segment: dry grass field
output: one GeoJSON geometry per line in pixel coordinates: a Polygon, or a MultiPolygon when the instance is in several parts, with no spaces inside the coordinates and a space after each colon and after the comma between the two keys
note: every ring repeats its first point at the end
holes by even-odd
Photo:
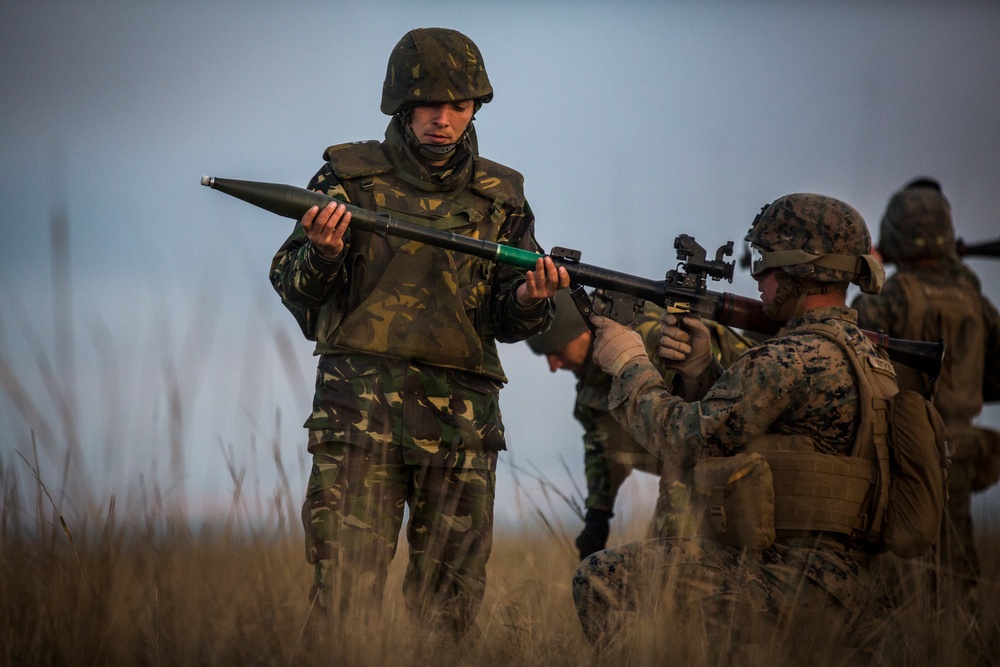
{"type": "MultiPolygon", "coordinates": [[[[312,576],[303,556],[299,528],[288,516],[276,516],[270,526],[254,528],[241,519],[240,501],[235,498],[231,520],[210,529],[193,530],[183,516],[167,516],[155,509],[126,511],[111,505],[89,515],[65,511],[36,480],[32,505],[16,499],[26,495],[9,468],[0,470],[0,488],[4,493],[0,526],[0,665],[414,665],[541,665],[547,667],[593,665],[702,664],[699,645],[689,634],[638,616],[627,638],[605,654],[596,656],[582,635],[572,604],[571,578],[577,564],[569,537],[557,530],[498,530],[489,571],[488,590],[473,638],[457,645],[425,633],[408,618],[399,592],[403,558],[396,557],[382,613],[329,625],[316,634],[302,632],[310,612],[305,596],[312,576]]],[[[968,651],[967,629],[956,620],[934,616],[926,599],[899,611],[885,664],[910,666],[996,664],[1000,639],[1000,613],[995,582],[1000,574],[1000,531],[996,525],[979,525],[985,569],[980,634],[983,653],[978,659],[968,651]]],[[[750,664],[772,665],[791,664],[796,635],[763,639],[750,664]]],[[[614,535],[623,540],[638,538],[645,527],[638,521],[614,535]]],[[[828,665],[841,664],[840,656],[831,651],[828,665]]]]}

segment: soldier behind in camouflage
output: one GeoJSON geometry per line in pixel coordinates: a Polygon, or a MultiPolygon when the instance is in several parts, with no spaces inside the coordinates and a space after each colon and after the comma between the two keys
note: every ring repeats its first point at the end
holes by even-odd
{"type": "MultiPolygon", "coordinates": [[[[305,423],[313,462],[303,509],[307,559],[316,568],[311,597],[318,606],[343,614],[378,608],[407,507],[409,558],[402,587],[406,604],[420,622],[462,638],[473,623],[483,596],[492,539],[495,474],[498,452],[506,448],[497,394],[506,380],[495,343],[520,341],[545,329],[551,320],[554,294],[570,280],[547,256],[526,272],[412,241],[352,229],[343,205],[333,202],[322,210],[310,209],[274,257],[270,275],[273,286],[315,346],[319,360],[312,414],[305,423]]],[[[472,116],[494,96],[479,49],[467,36],[450,29],[412,29],[396,45],[389,58],[380,108],[391,118],[383,140],[334,145],[324,152],[325,163],[307,186],[341,200],[409,222],[539,252],[532,213],[524,197],[520,173],[479,156],[472,116]]]]}
{"type": "MultiPolygon", "coordinates": [[[[707,328],[696,318],[684,317],[683,327],[670,315],[662,331],[660,354],[679,375],[702,382],[702,399],[689,403],[674,394],[650,362],[640,335],[608,319],[599,318],[593,359],[614,378],[609,403],[613,415],[648,451],[691,473],[696,490],[701,490],[700,475],[720,470],[724,473],[703,488],[719,500],[754,480],[774,451],[793,459],[820,459],[833,468],[874,437],[862,421],[860,388],[851,364],[861,361],[879,370],[888,390],[895,390],[891,364],[857,327],[856,313],[845,305],[848,283],[860,284],[865,292],[877,292],[885,273],[870,252],[870,235],[860,214],[842,201],[814,194],[794,194],[778,199],[760,212],[746,238],[755,256],[752,273],[762,294],[765,314],[784,325],[777,335],[748,351],[724,372],[712,355],[707,328]]],[[[601,648],[654,617],[656,635],[670,638],[671,650],[689,652],[674,659],[715,664],[752,664],[761,646],[788,641],[783,661],[804,664],[828,650],[866,665],[875,658],[889,604],[884,587],[869,565],[871,551],[866,540],[857,538],[852,525],[871,508],[824,530],[810,529],[813,486],[802,496],[798,484],[779,485],[775,477],[770,531],[764,530],[765,508],[754,514],[755,491],[743,504],[713,506],[701,536],[644,541],[598,552],[582,562],[573,580],[574,601],[586,636],[601,648]],[[776,508],[788,504],[786,498],[806,503],[806,529],[789,530],[776,508]]],[[[864,460],[863,487],[855,500],[861,505],[869,493],[875,456],[864,460]]],[[[826,493],[839,496],[840,490],[828,484],[826,493]]]]}
{"type": "Polygon", "coordinates": [[[1000,472],[1000,433],[972,424],[986,400],[1000,400],[1000,316],[995,306],[983,295],[978,277],[958,258],[951,208],[936,181],[924,178],[915,180],[891,197],[881,222],[878,250],[885,262],[897,265],[879,295],[860,295],[853,303],[861,325],[900,338],[933,341],[944,338],[947,348],[941,373],[933,387],[926,376],[898,363],[896,367],[900,388],[915,390],[931,399],[944,421],[952,438],[947,511],[942,524],[938,558],[946,576],[940,579],[942,601],[957,596],[969,612],[977,611],[976,584],[981,569],[975,548],[971,511],[971,494],[995,483],[1000,472]]]}
{"type": "MultiPolygon", "coordinates": [[[[581,560],[606,546],[618,491],[633,470],[659,476],[659,493],[649,533],[650,537],[676,535],[683,530],[684,506],[680,502],[675,510],[674,497],[683,500],[686,496],[680,471],[644,449],[610,415],[607,401],[612,379],[593,362],[592,351],[593,335],[567,289],[556,294],[556,314],[551,329],[526,340],[533,353],[546,357],[552,373],[560,369],[571,371],[577,378],[574,416],[583,427],[584,466],[587,489],[585,525],[575,542],[581,560]]],[[[660,370],[666,384],[673,384],[675,392],[682,391],[679,377],[659,361],[660,332],[663,309],[647,302],[637,319],[635,329],[642,337],[651,360],[660,370]]],[[[713,322],[705,322],[710,331],[713,353],[726,368],[753,344],[735,331],[713,322]]]]}

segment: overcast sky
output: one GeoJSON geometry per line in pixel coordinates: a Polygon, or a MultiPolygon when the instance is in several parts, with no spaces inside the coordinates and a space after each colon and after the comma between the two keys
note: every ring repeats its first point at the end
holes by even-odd
{"type": "MultiPolygon", "coordinates": [[[[972,242],[1000,235],[1000,4],[993,2],[490,2],[64,2],[0,2],[0,465],[28,477],[14,449],[28,456],[35,434],[42,476],[60,489],[69,451],[67,487],[95,498],[152,496],[153,486],[198,508],[231,501],[236,477],[263,497],[284,486],[298,504],[305,486],[305,430],[316,359],[267,282],[268,263],[292,224],[199,185],[201,174],[306,185],[328,144],[382,137],[388,119],[377,111],[386,61],[393,44],[410,28],[437,26],[459,29],[479,44],[496,94],[476,120],[482,154],[522,171],[541,245],[579,248],[586,262],[657,279],[675,265],[674,236],[691,233],[711,254],[729,239],[739,243],[760,206],[790,192],[811,191],[841,198],[862,212],[874,233],[891,192],[918,175],[938,178],[952,203],[959,235],[972,242]],[[52,220],[64,214],[70,232],[67,252],[53,251],[52,220]]],[[[513,464],[523,485],[539,474],[567,495],[583,485],[580,427],[572,420],[573,376],[550,373],[522,343],[501,350],[510,383],[501,395],[510,451],[501,464],[496,513],[502,521],[527,521],[540,494],[515,491],[513,464]]],[[[1000,303],[1000,261],[970,260],[994,303],[1000,303]]],[[[753,282],[742,272],[733,283],[712,288],[757,297],[753,282]]],[[[990,405],[981,421],[1000,427],[1000,409],[990,405]]],[[[636,482],[640,501],[650,489],[648,478],[636,482]]]]}

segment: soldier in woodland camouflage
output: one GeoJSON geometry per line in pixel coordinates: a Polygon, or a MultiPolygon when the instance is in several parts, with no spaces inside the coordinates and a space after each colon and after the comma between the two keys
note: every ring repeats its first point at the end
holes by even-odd
{"type": "MultiPolygon", "coordinates": [[[[380,601],[407,507],[409,558],[402,589],[408,607],[420,621],[462,638],[474,620],[484,592],[486,564],[491,548],[497,452],[506,449],[497,393],[506,381],[495,343],[520,341],[549,327],[556,289],[568,285],[569,276],[546,256],[527,272],[396,237],[382,237],[350,228],[350,214],[337,202],[307,212],[273,259],[270,281],[308,338],[315,341],[319,362],[312,413],[305,424],[313,463],[303,510],[307,558],[316,567],[312,597],[320,607],[348,614],[380,601]]],[[[479,50],[467,36],[452,30],[433,28],[408,31],[389,57],[380,110],[391,116],[384,140],[330,146],[309,187],[338,199],[409,222],[539,252],[520,173],[479,156],[472,116],[494,96],[479,50]]]]}
{"type": "MultiPolygon", "coordinates": [[[[674,506],[673,497],[685,498],[680,471],[659,459],[639,445],[610,415],[608,401],[612,378],[601,370],[592,360],[592,334],[567,290],[557,293],[555,321],[548,331],[528,339],[528,345],[535,353],[546,357],[551,371],[562,369],[572,371],[577,378],[574,416],[583,427],[584,467],[587,489],[585,525],[575,542],[581,559],[605,547],[619,489],[634,469],[660,476],[660,490],[650,530],[650,537],[674,535],[682,531],[683,508],[674,506]]],[[[644,340],[650,358],[661,371],[665,383],[672,384],[675,378],[674,371],[659,363],[660,325],[664,310],[647,302],[634,327],[644,340]]],[[[713,352],[725,368],[751,346],[751,342],[732,330],[709,321],[713,352]]],[[[675,389],[681,391],[679,377],[675,389]]]]}
{"type": "MultiPolygon", "coordinates": [[[[691,469],[697,486],[700,472],[734,464],[721,481],[727,494],[771,451],[834,462],[850,458],[863,439],[859,386],[846,350],[877,370],[889,387],[894,387],[891,365],[855,325],[856,314],[845,305],[847,283],[857,283],[867,292],[878,292],[884,273],[869,252],[870,238],[863,219],[853,208],[835,199],[813,194],[792,194],[765,206],[746,237],[756,255],[753,271],[768,315],[785,326],[777,335],[748,351],[724,372],[711,354],[708,330],[695,318],[666,316],[659,353],[678,374],[701,387],[701,399],[690,403],[673,394],[649,360],[641,337],[610,320],[599,318],[593,359],[614,378],[610,398],[611,413],[647,450],[683,469],[691,469]]],[[[872,552],[867,541],[849,531],[783,529],[773,509],[784,494],[797,492],[774,483],[771,532],[762,540],[723,541],[725,518],[736,524],[740,507],[725,507],[734,514],[710,514],[702,536],[653,540],[603,550],[582,561],[573,581],[574,600],[586,636],[609,651],[623,632],[634,631],[641,619],[657,619],[656,634],[669,637],[673,660],[752,665],[761,653],[785,645],[784,660],[806,661],[825,651],[837,651],[841,658],[867,664],[877,656],[889,605],[883,586],[869,565],[872,552]]]]}
{"type": "Polygon", "coordinates": [[[939,580],[941,600],[957,599],[973,614],[977,608],[976,587],[980,569],[975,548],[971,512],[971,494],[993,485],[1000,474],[1000,433],[972,424],[986,401],[1000,400],[1000,315],[994,305],[983,295],[978,277],[956,256],[955,235],[950,206],[936,181],[918,178],[890,197],[881,225],[878,249],[885,262],[897,265],[879,295],[860,295],[853,303],[862,326],[883,331],[894,337],[933,341],[943,338],[948,346],[941,372],[933,387],[927,377],[899,364],[896,368],[901,388],[911,389],[929,397],[943,417],[952,439],[948,502],[937,555],[944,576],[939,580]]]}

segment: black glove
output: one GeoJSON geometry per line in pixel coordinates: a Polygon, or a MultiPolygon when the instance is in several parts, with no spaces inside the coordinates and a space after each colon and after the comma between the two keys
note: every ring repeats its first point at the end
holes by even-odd
{"type": "Polygon", "coordinates": [[[609,533],[610,525],[610,520],[614,515],[610,512],[598,509],[592,508],[587,510],[584,529],[576,539],[575,544],[579,551],[579,555],[581,560],[592,554],[605,548],[609,533]]]}

